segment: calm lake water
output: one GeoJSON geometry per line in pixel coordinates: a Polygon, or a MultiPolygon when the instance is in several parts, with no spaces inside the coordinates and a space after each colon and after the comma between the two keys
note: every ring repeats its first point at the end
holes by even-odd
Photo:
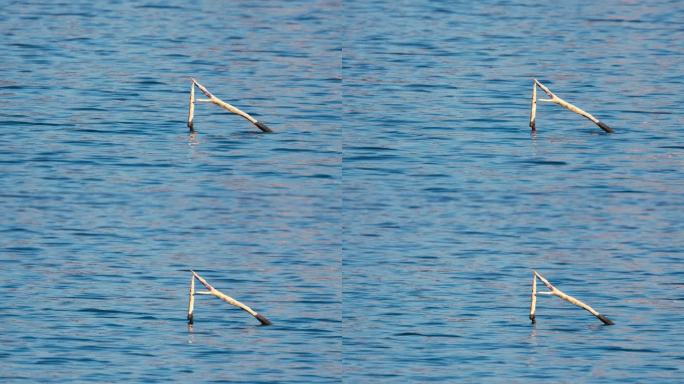
{"type": "Polygon", "coordinates": [[[0,382],[243,382],[247,383],[408,382],[679,382],[684,375],[684,107],[684,7],[678,2],[583,1],[558,4],[531,2],[339,1],[237,2],[92,2],[2,3],[0,78],[0,251],[2,306],[0,310],[0,382]],[[197,270],[214,286],[256,308],[275,323],[265,328],[245,313],[213,298],[198,296],[194,327],[189,331],[185,318],[190,267],[197,270]],[[266,122],[276,134],[261,134],[246,121],[208,104],[197,105],[194,136],[185,128],[190,76],[195,76],[214,93],[266,122]],[[528,321],[532,269],[538,270],[561,289],[589,303],[617,323],[607,328],[586,312],[552,297],[539,297],[536,326],[528,321]],[[555,105],[539,104],[536,136],[528,128],[530,93],[535,76],[563,98],[595,114],[617,131],[607,136],[590,122],[555,105]]]}

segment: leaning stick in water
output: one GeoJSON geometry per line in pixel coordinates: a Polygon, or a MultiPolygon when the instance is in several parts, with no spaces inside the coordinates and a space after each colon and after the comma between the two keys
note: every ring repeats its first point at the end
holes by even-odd
{"type": "Polygon", "coordinates": [[[596,317],[606,325],[613,325],[614,323],[605,316],[601,314],[585,303],[571,296],[566,294],[552,285],[552,284],[536,271],[533,271],[536,278],[538,278],[543,282],[546,287],[550,289],[550,292],[539,292],[539,294],[544,294],[553,295],[558,297],[573,304],[582,308],[589,312],[596,317]]]}
{"type": "Polygon", "coordinates": [[[193,277],[197,279],[203,285],[210,291],[206,292],[196,292],[196,294],[203,294],[212,295],[222,300],[247,312],[251,315],[255,317],[262,325],[271,325],[272,323],[264,316],[258,313],[248,306],[237,300],[229,296],[218,290],[212,286],[203,278],[195,272],[191,270],[193,277]]]}
{"type": "MultiPolygon", "coordinates": [[[[553,93],[545,86],[536,79],[534,79],[534,84],[544,91],[551,99],[539,99],[539,101],[546,102],[551,102],[561,106],[590,120],[597,125],[603,130],[608,133],[612,133],[613,131],[609,126],[599,120],[591,114],[560,98],[553,93]]],[[[532,115],[530,125],[533,131],[535,130],[534,123],[534,118],[536,110],[536,92],[533,91],[532,115]]]]}
{"type": "Polygon", "coordinates": [[[531,321],[533,324],[536,322],[535,317],[537,294],[537,280],[536,275],[533,275],[532,293],[531,298],[530,314],[529,317],[531,321]]]}
{"type": "Polygon", "coordinates": [[[196,277],[192,276],[191,281],[189,297],[188,313],[187,316],[188,324],[192,325],[193,323],[194,299],[195,291],[195,278],[196,277]]]}
{"type": "MultiPolygon", "coordinates": [[[[197,101],[202,102],[210,102],[229,111],[242,117],[249,121],[262,131],[265,132],[273,132],[270,128],[247,113],[232,105],[227,103],[215,96],[207,90],[204,86],[199,83],[196,79],[192,78],[193,89],[192,93],[194,96],[194,86],[198,87],[202,93],[206,95],[209,99],[197,99],[197,101]]],[[[193,106],[191,104],[191,114],[193,110],[193,106]]],[[[192,129],[189,122],[190,129],[192,129]]]]}

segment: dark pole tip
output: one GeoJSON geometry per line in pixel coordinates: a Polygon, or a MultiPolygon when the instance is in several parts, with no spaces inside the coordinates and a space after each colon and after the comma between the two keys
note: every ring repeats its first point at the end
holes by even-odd
{"type": "Polygon", "coordinates": [[[606,325],[614,325],[614,322],[613,322],[609,319],[603,315],[599,314],[597,317],[606,325]]]}
{"type": "Polygon", "coordinates": [[[266,132],[273,132],[272,130],[263,123],[259,121],[257,121],[253,124],[256,125],[261,131],[266,132]]]}
{"type": "Polygon", "coordinates": [[[596,123],[598,126],[606,132],[608,133],[612,133],[614,132],[612,128],[600,121],[596,123]]]}
{"type": "Polygon", "coordinates": [[[272,325],[272,322],[262,315],[257,313],[255,317],[260,321],[261,325],[267,326],[268,325],[272,325]]]}
{"type": "Polygon", "coordinates": [[[529,317],[531,321],[532,324],[535,324],[536,323],[535,316],[536,315],[530,315],[529,317]]]}
{"type": "Polygon", "coordinates": [[[187,127],[188,125],[188,127],[191,132],[194,131],[193,122],[188,122],[187,127]]]}
{"type": "Polygon", "coordinates": [[[188,324],[192,325],[194,323],[193,316],[192,314],[188,314],[187,318],[188,322],[188,324]]]}

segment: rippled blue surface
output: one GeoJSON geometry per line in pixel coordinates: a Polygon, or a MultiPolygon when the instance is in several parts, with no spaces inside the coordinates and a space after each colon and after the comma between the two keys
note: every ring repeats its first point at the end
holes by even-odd
{"type": "Polygon", "coordinates": [[[63,383],[68,381],[137,382],[336,382],[341,375],[340,182],[341,141],[339,5],[334,2],[230,3],[207,2],[194,7],[186,2],[7,3],[1,21],[0,96],[1,100],[0,183],[2,288],[0,372],[1,382],[33,381],[63,383]],[[213,298],[198,296],[194,332],[188,332],[185,317],[190,267],[198,269],[211,284],[261,311],[275,323],[273,327],[261,327],[248,315],[213,298]],[[215,94],[266,121],[278,134],[264,135],[242,119],[205,104],[197,105],[196,136],[189,136],[185,124],[191,76],[195,76],[215,94]]]}
{"type": "Polygon", "coordinates": [[[343,351],[348,382],[529,382],[535,379],[551,382],[681,382],[684,359],[684,217],[684,133],[681,102],[684,91],[684,13],[680,2],[461,2],[400,2],[345,2],[346,30],[343,46],[344,141],[343,146],[343,351]],[[552,104],[538,105],[538,135],[530,137],[528,125],[532,77],[538,77],[557,94],[600,117],[618,132],[608,136],[587,120],[552,104]],[[584,300],[615,321],[617,326],[606,327],[587,313],[555,298],[539,297],[536,327],[527,320],[533,267],[561,289],[584,300]]]}
{"type": "Polygon", "coordinates": [[[290,2],[114,3],[3,2],[0,76],[0,250],[2,306],[0,310],[0,382],[336,382],[518,382],[540,379],[552,382],[678,382],[682,376],[684,329],[684,183],[683,74],[684,8],[677,2],[571,2],[560,4],[525,2],[290,2]],[[248,315],[213,298],[198,297],[195,327],[189,332],[185,322],[190,267],[198,270],[215,286],[255,307],[276,323],[262,328],[248,315]],[[266,122],[276,134],[259,134],[248,122],[206,104],[197,107],[195,136],[185,131],[189,77],[194,75],[214,93],[266,122]],[[539,105],[537,134],[531,137],[527,125],[532,77],[538,77],[559,95],[600,117],[618,132],[608,136],[586,120],[550,104],[539,105]],[[540,297],[536,327],[527,318],[532,268],[537,269],[563,290],[588,302],[617,323],[607,328],[586,313],[554,298],[540,297]]]}

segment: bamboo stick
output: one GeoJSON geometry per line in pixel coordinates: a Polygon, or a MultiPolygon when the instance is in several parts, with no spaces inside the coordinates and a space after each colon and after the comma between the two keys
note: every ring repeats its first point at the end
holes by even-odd
{"type": "Polygon", "coordinates": [[[204,86],[199,83],[196,79],[192,78],[193,86],[193,93],[194,91],[194,86],[197,86],[203,94],[204,94],[210,99],[206,100],[200,100],[210,102],[220,107],[225,109],[230,112],[238,115],[244,118],[253,124],[263,132],[273,132],[270,128],[247,113],[234,106],[230,104],[225,102],[208,91],[204,86]]]}
{"type": "Polygon", "coordinates": [[[530,313],[529,317],[532,323],[536,323],[535,316],[536,306],[537,296],[536,298],[537,292],[537,280],[536,275],[533,275],[532,293],[531,298],[531,302],[530,313]]]}
{"type": "MultiPolygon", "coordinates": [[[[561,106],[567,109],[588,119],[597,125],[603,130],[608,133],[612,133],[614,131],[610,127],[589,113],[557,96],[553,93],[545,86],[536,79],[534,79],[534,84],[544,91],[551,99],[540,99],[539,101],[551,102],[561,106]]],[[[536,108],[536,104],[534,101],[536,98],[536,87],[533,92],[533,114],[535,114],[536,108]]],[[[530,125],[534,131],[532,117],[530,125]]]]}
{"type": "Polygon", "coordinates": [[[574,297],[566,294],[554,286],[546,279],[536,271],[533,271],[536,278],[539,278],[550,291],[549,294],[556,296],[577,306],[584,309],[589,312],[596,317],[606,325],[613,325],[614,323],[606,317],[585,303],[574,297]]]}
{"type": "Polygon", "coordinates": [[[212,286],[203,278],[195,272],[191,270],[193,277],[197,279],[203,285],[210,291],[206,292],[198,292],[195,294],[210,294],[222,300],[247,312],[254,317],[263,325],[272,325],[271,321],[264,316],[258,313],[248,306],[241,302],[229,296],[218,290],[212,286]]]}
{"type": "Polygon", "coordinates": [[[191,281],[189,297],[188,314],[187,315],[188,324],[192,325],[194,321],[193,320],[194,303],[195,287],[195,279],[192,275],[191,280],[191,281]]]}
{"type": "Polygon", "coordinates": [[[188,120],[187,125],[190,131],[193,131],[194,107],[195,109],[195,86],[194,81],[191,85],[189,108],[188,120]]]}
{"type": "MultiPolygon", "coordinates": [[[[529,126],[533,132],[536,131],[536,118],[537,96],[537,89],[536,84],[533,83],[533,88],[531,110],[530,118],[530,122],[529,126]]],[[[532,319],[533,321],[534,323],[534,319],[532,319]]]]}

